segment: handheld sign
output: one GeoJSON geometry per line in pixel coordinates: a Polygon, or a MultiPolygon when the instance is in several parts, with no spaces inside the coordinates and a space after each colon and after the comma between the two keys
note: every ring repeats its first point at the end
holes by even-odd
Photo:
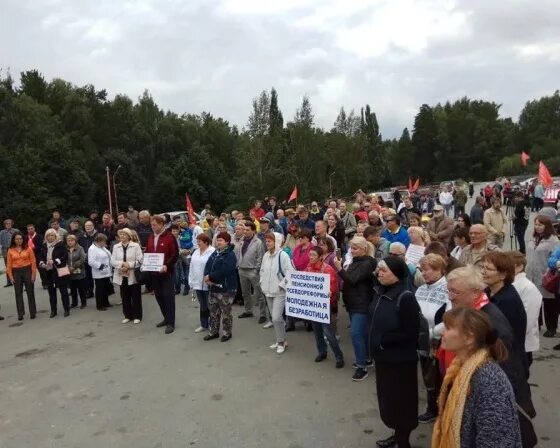
{"type": "Polygon", "coordinates": [[[309,320],[322,323],[330,323],[330,274],[307,272],[291,272],[287,278],[286,296],[285,307],[286,315],[297,318],[309,320]]]}
{"type": "Polygon", "coordinates": [[[164,260],[164,253],[145,253],[143,257],[143,263],[142,261],[141,271],[148,272],[159,272],[163,266],[164,260]]]}

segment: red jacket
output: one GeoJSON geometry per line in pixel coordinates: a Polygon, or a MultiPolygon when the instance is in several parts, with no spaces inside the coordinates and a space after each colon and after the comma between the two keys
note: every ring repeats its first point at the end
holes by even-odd
{"type": "Polygon", "coordinates": [[[252,212],[253,212],[256,219],[258,220],[264,216],[265,216],[266,213],[265,210],[259,207],[260,208],[253,208],[249,211],[252,212]]]}
{"type": "Polygon", "coordinates": [[[362,210],[359,211],[354,213],[357,222],[359,222],[361,220],[368,222],[368,214],[366,211],[362,210]]]}
{"type": "Polygon", "coordinates": [[[309,263],[309,264],[305,270],[305,272],[325,273],[330,275],[330,300],[331,306],[336,306],[337,302],[337,294],[338,288],[336,271],[335,273],[334,269],[330,265],[326,264],[322,261],[313,264],[309,263]]]}
{"type": "Polygon", "coordinates": [[[167,272],[159,275],[165,275],[169,276],[173,275],[175,265],[178,259],[178,244],[176,239],[170,231],[166,230],[159,236],[157,248],[154,248],[154,233],[150,234],[147,244],[146,253],[164,253],[164,263],[167,267],[167,272]]]}

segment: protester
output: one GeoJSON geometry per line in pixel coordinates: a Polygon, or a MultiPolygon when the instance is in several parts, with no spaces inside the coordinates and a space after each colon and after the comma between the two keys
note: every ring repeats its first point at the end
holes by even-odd
{"type": "Polygon", "coordinates": [[[442,339],[442,347],[456,355],[454,361],[447,370],[439,399],[439,408],[440,416],[434,427],[432,442],[432,448],[471,447],[500,447],[521,448],[521,436],[514,393],[507,377],[496,362],[503,362],[507,357],[507,350],[492,327],[489,319],[484,313],[468,308],[458,308],[447,312],[444,316],[445,330],[442,339]]]}
{"type": "Polygon", "coordinates": [[[48,229],[45,233],[45,240],[41,252],[39,268],[45,270],[47,274],[48,290],[51,311],[50,318],[54,318],[57,314],[57,288],[60,292],[64,312],[64,318],[70,315],[70,306],[67,285],[68,287],[69,273],[64,271],[67,266],[67,251],[64,243],[60,241],[58,233],[53,229],[48,229]]]}
{"type": "Polygon", "coordinates": [[[413,293],[406,289],[406,281],[408,274],[408,269],[403,259],[390,256],[378,264],[378,280],[380,285],[375,287],[373,301],[369,307],[369,350],[375,362],[376,372],[376,386],[379,410],[383,423],[395,432],[390,437],[376,442],[377,446],[381,448],[395,447],[410,448],[409,438],[412,431],[418,424],[418,403],[417,346],[419,334],[419,324],[420,309],[413,293]]]}
{"type": "Polygon", "coordinates": [[[102,311],[106,311],[108,307],[114,306],[109,303],[109,299],[111,282],[111,252],[107,249],[108,239],[104,233],[98,233],[95,238],[94,243],[89,248],[87,256],[87,261],[92,269],[92,275],[95,285],[95,297],[97,310],[102,311]]]}
{"type": "Polygon", "coordinates": [[[73,219],[69,222],[69,226],[67,236],[70,235],[74,235],[78,241],[81,237],[82,237],[83,233],[79,219],[75,218],[77,219],[73,219]]]}
{"type": "Polygon", "coordinates": [[[33,224],[27,224],[27,237],[28,245],[34,252],[36,260],[36,265],[40,276],[43,289],[48,289],[48,284],[46,276],[46,271],[42,269],[38,269],[42,247],[44,242],[43,235],[37,233],[33,224]]]}
{"type": "Polygon", "coordinates": [[[126,214],[128,222],[132,228],[136,228],[136,227],[139,223],[139,213],[138,211],[134,209],[133,205],[129,205],[126,214]]]}
{"type": "Polygon", "coordinates": [[[501,202],[500,198],[492,198],[492,206],[484,212],[484,224],[488,233],[488,241],[501,249],[504,243],[505,233],[507,218],[501,207],[501,202]]]}
{"type": "Polygon", "coordinates": [[[533,352],[538,351],[540,346],[539,335],[539,326],[538,322],[541,305],[543,300],[542,295],[536,285],[527,278],[525,271],[527,261],[525,255],[520,252],[514,251],[507,254],[513,258],[515,266],[515,278],[513,284],[519,295],[523,303],[527,317],[527,326],[525,340],[525,350],[529,368],[533,361],[533,352]]]}
{"type": "Polygon", "coordinates": [[[447,245],[454,229],[454,224],[452,219],[444,215],[442,205],[436,205],[433,209],[433,217],[428,223],[426,227],[429,236],[432,241],[438,241],[445,245],[447,245]]]}
{"type": "MultiPolygon", "coordinates": [[[[210,239],[206,234],[202,233],[196,237],[198,247],[192,254],[191,263],[189,271],[189,285],[191,289],[195,291],[197,299],[199,303],[199,310],[200,326],[195,329],[195,333],[205,332],[209,330],[209,316],[210,316],[208,300],[208,286],[204,281],[204,271],[208,260],[215,250],[210,244],[210,239]]],[[[238,224],[236,228],[245,228],[244,224],[238,224]]]]}
{"type": "Polygon", "coordinates": [[[60,221],[56,220],[52,220],[50,224],[50,228],[55,230],[57,233],[60,240],[64,242],[67,235],[68,235],[68,231],[65,228],[61,226],[60,221]]]}
{"type": "MultiPolygon", "coordinates": [[[[363,233],[363,237],[370,243],[374,246],[374,258],[378,261],[388,256],[390,243],[386,239],[381,236],[382,232],[381,228],[377,228],[372,226],[369,226],[364,229],[363,233]]],[[[348,265],[351,261],[352,254],[350,248],[348,251],[349,258],[348,265]]],[[[347,266],[346,260],[344,265],[347,266]]]]}
{"type": "Polygon", "coordinates": [[[412,226],[408,228],[408,232],[410,239],[410,243],[414,245],[419,246],[425,247],[426,245],[430,243],[430,238],[427,231],[425,231],[422,227],[412,226]]]}
{"type": "Polygon", "coordinates": [[[439,195],[439,202],[441,205],[443,210],[445,210],[445,215],[448,216],[450,215],[451,209],[453,206],[453,195],[450,190],[450,186],[445,186],[442,190],[439,195]]]}
{"type": "Polygon", "coordinates": [[[6,268],[6,274],[10,281],[14,286],[17,312],[19,321],[23,320],[25,313],[25,307],[23,297],[23,287],[25,286],[29,309],[30,318],[34,319],[36,315],[36,306],[34,289],[34,285],[37,269],[34,251],[28,245],[28,241],[21,232],[17,231],[12,234],[12,239],[7,253],[6,268]]]}
{"type": "Polygon", "coordinates": [[[126,227],[118,231],[118,236],[121,241],[114,246],[111,258],[111,265],[114,269],[113,279],[113,283],[120,286],[120,293],[122,304],[124,318],[121,323],[125,324],[131,321],[135,324],[139,324],[142,320],[143,314],[141,296],[141,286],[136,278],[137,270],[142,266],[143,256],[140,245],[136,242],[132,241],[132,231],[126,227]]]}
{"type": "Polygon", "coordinates": [[[497,246],[488,242],[487,237],[487,231],[485,226],[480,224],[473,224],[468,232],[472,243],[468,245],[463,249],[458,261],[464,265],[471,264],[477,267],[481,262],[481,260],[485,253],[491,251],[500,250],[497,246]]]}
{"type": "Polygon", "coordinates": [[[341,201],[339,205],[340,217],[345,234],[345,247],[348,242],[354,235],[356,231],[357,222],[355,216],[347,210],[347,206],[346,202],[341,201]]]}
{"type": "Polygon", "coordinates": [[[454,210],[454,219],[458,219],[460,215],[465,213],[465,206],[467,202],[467,195],[463,188],[456,186],[454,190],[453,198],[454,210]]]}
{"type": "Polygon", "coordinates": [[[312,241],[315,246],[317,238],[320,238],[325,237],[330,238],[334,245],[336,250],[339,247],[336,239],[332,236],[328,234],[328,226],[326,222],[322,220],[319,220],[315,222],[315,235],[312,241]]]}
{"type": "Polygon", "coordinates": [[[460,213],[462,214],[459,214],[456,220],[456,223],[455,228],[465,228],[470,229],[471,225],[471,221],[470,216],[464,213],[460,213]]]}
{"type": "Polygon", "coordinates": [[[341,220],[336,217],[336,215],[332,215],[327,218],[327,236],[332,237],[335,241],[335,249],[339,248],[344,251],[345,243],[345,231],[344,226],[341,220]]]}
{"type": "Polygon", "coordinates": [[[69,282],[71,301],[71,308],[76,308],[78,305],[78,295],[80,299],[81,309],[85,308],[87,305],[87,301],[84,281],[86,276],[85,266],[86,262],[86,254],[83,248],[78,243],[78,237],[74,234],[69,234],[66,239],[66,243],[68,252],[68,268],[70,273],[69,282]]]}
{"type": "Polygon", "coordinates": [[[110,214],[106,213],[102,215],[102,221],[98,228],[98,232],[105,234],[107,238],[106,246],[111,247],[116,238],[116,229],[113,223],[113,219],[110,214]]]}
{"type": "Polygon", "coordinates": [[[174,332],[175,326],[175,298],[173,282],[174,269],[178,256],[178,248],[177,241],[169,231],[165,229],[165,220],[160,216],[153,216],[151,219],[151,225],[153,233],[148,238],[145,254],[154,253],[164,253],[163,264],[159,272],[150,272],[151,286],[153,287],[156,299],[163,317],[163,320],[156,325],[157,328],[165,327],[165,334],[170,334],[174,332]]]}
{"type": "Polygon", "coordinates": [[[513,219],[514,232],[519,245],[519,250],[522,254],[526,254],[525,234],[529,223],[529,219],[530,211],[526,206],[524,197],[523,192],[517,192],[515,196],[514,206],[513,219]]]}
{"type": "Polygon", "coordinates": [[[287,253],[282,250],[283,235],[278,233],[270,233],[265,236],[266,251],[263,256],[260,268],[259,280],[261,289],[266,299],[267,306],[270,313],[276,336],[276,342],[269,347],[273,350],[278,354],[282,354],[287,347],[284,314],[286,295],[287,276],[294,269],[287,253]]]}
{"type": "Polygon", "coordinates": [[[485,201],[484,197],[479,196],[475,199],[475,203],[472,207],[470,213],[470,217],[471,225],[478,224],[484,224],[484,213],[485,201]]]}
{"type": "Polygon", "coordinates": [[[373,246],[362,237],[355,236],[350,243],[352,262],[347,268],[343,269],[341,261],[337,259],[335,264],[338,274],[343,281],[343,301],[350,318],[351,327],[352,343],[356,360],[355,365],[356,370],[352,378],[353,381],[361,381],[367,378],[368,374],[367,368],[372,365],[368,356],[367,343],[367,318],[368,308],[371,301],[371,294],[377,262],[373,257],[373,246]]]}
{"type": "MultiPolygon", "coordinates": [[[[11,244],[14,233],[18,232],[18,229],[13,227],[13,220],[8,218],[4,220],[4,229],[0,233],[0,243],[2,254],[3,259],[5,264],[7,263],[7,254],[11,244]]],[[[13,285],[13,284],[7,275],[6,279],[6,283],[5,287],[9,287],[13,285]]]]}
{"type": "Polygon", "coordinates": [[[454,247],[450,254],[450,256],[459,261],[461,255],[463,251],[471,242],[469,233],[469,229],[466,227],[460,227],[455,229],[453,235],[453,239],[454,247]]]}
{"type": "Polygon", "coordinates": [[[84,223],[84,232],[78,240],[78,242],[83,249],[86,254],[86,263],[85,267],[86,275],[84,282],[86,298],[92,298],[94,295],[94,282],[92,274],[92,270],[91,266],[87,262],[87,256],[89,249],[93,244],[98,233],[94,226],[93,221],[89,220],[84,223]]]}
{"type": "Polygon", "coordinates": [[[386,239],[390,243],[396,242],[400,242],[406,246],[407,248],[410,243],[410,239],[407,230],[401,226],[401,222],[399,217],[394,214],[389,214],[385,220],[386,224],[386,228],[382,233],[382,237],[386,239]]]}
{"type": "Polygon", "coordinates": [[[221,342],[225,342],[231,339],[232,335],[232,317],[231,310],[233,299],[237,285],[237,281],[235,273],[236,262],[236,258],[233,245],[231,243],[231,236],[226,232],[222,232],[218,237],[216,241],[217,246],[215,251],[211,254],[205,267],[204,274],[204,281],[209,287],[210,333],[204,337],[205,342],[220,337],[220,325],[222,330],[221,342]]]}
{"type": "Polygon", "coordinates": [[[551,219],[543,215],[538,215],[534,220],[534,227],[533,238],[527,243],[527,266],[526,273],[529,280],[534,283],[542,294],[543,300],[544,322],[546,326],[546,330],[542,336],[549,338],[556,335],[560,310],[560,301],[557,294],[547,291],[542,285],[542,279],[548,270],[549,260],[556,249],[560,248],[560,242],[555,233],[551,219]]]}

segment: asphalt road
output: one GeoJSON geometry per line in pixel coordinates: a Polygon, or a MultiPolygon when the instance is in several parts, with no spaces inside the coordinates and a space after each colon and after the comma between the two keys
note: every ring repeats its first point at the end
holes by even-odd
{"type": "MultiPolygon", "coordinates": [[[[261,448],[350,448],[373,447],[376,440],[389,434],[379,418],[373,373],[362,383],[351,382],[353,356],[345,313],[341,313],[342,346],[348,366],[341,370],[335,369],[333,357],[320,364],[314,363],[315,351],[313,334],[301,330],[289,334],[289,347],[282,357],[268,349],[268,345],[274,341],[273,329],[264,330],[253,320],[234,318],[233,337],[229,342],[204,342],[194,331],[198,323],[198,308],[189,297],[177,296],[177,328],[174,334],[166,335],[154,326],[161,318],[153,296],[143,295],[145,320],[139,325],[121,325],[122,314],[118,306],[103,313],[96,311],[90,299],[88,309],[72,311],[71,317],[48,319],[48,298],[45,291],[37,289],[38,319],[18,322],[12,288],[0,288],[1,314],[6,317],[0,326],[0,448],[50,447],[71,448],[125,447],[148,448],[200,447],[205,448],[261,448]]],[[[541,351],[536,354],[531,373],[532,391],[538,414],[535,423],[543,447],[558,447],[560,442],[560,381],[560,353],[550,350],[560,339],[543,339],[541,351]]],[[[415,447],[429,447],[431,425],[421,425],[412,435],[415,447]]],[[[425,394],[420,384],[420,406],[423,411],[425,394]]],[[[234,317],[243,310],[235,306],[234,317]]],[[[1,274],[0,285],[6,279],[1,274]]]]}

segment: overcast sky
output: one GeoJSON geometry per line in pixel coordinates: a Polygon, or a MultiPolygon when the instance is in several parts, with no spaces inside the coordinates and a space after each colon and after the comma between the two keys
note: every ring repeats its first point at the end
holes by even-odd
{"type": "Polygon", "coordinates": [[[502,114],[516,119],[526,100],[553,93],[560,85],[560,0],[554,0],[228,0],[95,0],[0,0],[0,64],[17,78],[20,71],[36,68],[48,79],[59,77],[79,85],[90,83],[110,94],[124,93],[135,99],[147,88],[161,107],[180,113],[199,113],[205,110],[243,127],[246,123],[252,100],[263,89],[277,88],[284,119],[291,120],[304,93],[310,97],[318,126],[330,128],[341,106],[357,111],[368,102],[377,114],[383,136],[399,136],[404,126],[412,126],[414,115],[422,103],[433,104],[466,96],[490,100],[502,104],[502,114]]]}

